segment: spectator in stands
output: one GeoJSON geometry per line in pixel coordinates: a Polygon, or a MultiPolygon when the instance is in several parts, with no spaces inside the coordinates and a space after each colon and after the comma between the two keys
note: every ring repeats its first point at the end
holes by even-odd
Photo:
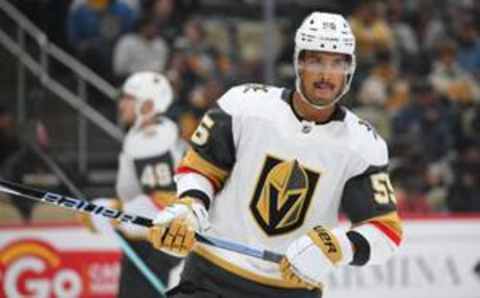
{"type": "Polygon", "coordinates": [[[67,35],[72,48],[76,50],[76,54],[89,66],[103,75],[108,76],[111,72],[111,57],[113,46],[118,37],[128,32],[132,29],[136,18],[136,14],[129,6],[122,2],[115,0],[87,0],[87,3],[82,4],[70,11],[67,21],[67,35]]]}
{"type": "Polygon", "coordinates": [[[393,0],[389,1],[390,5],[388,13],[388,23],[393,32],[395,41],[395,46],[394,50],[395,62],[399,64],[401,70],[411,71],[411,69],[415,67],[420,51],[418,39],[411,25],[406,21],[405,2],[401,0],[393,0]]]}
{"type": "Polygon", "coordinates": [[[396,192],[397,202],[397,207],[400,213],[415,214],[427,214],[433,212],[428,202],[426,194],[418,187],[404,189],[400,188],[399,192],[396,192]]]}
{"type": "Polygon", "coordinates": [[[409,98],[409,84],[407,80],[403,79],[401,74],[393,62],[391,52],[386,50],[377,52],[376,58],[376,65],[370,70],[369,75],[363,82],[359,89],[358,100],[365,105],[375,105],[393,112],[395,112],[405,105],[409,98]]]}
{"type": "Polygon", "coordinates": [[[447,38],[446,25],[440,17],[440,13],[438,13],[436,8],[430,3],[425,2],[415,2],[416,10],[415,8],[415,13],[412,17],[412,24],[414,31],[416,34],[416,38],[419,42],[419,55],[418,59],[411,62],[418,62],[412,66],[417,74],[418,75],[427,75],[431,70],[432,58],[434,50],[434,46],[440,41],[447,38]]]}
{"type": "Polygon", "coordinates": [[[157,29],[163,38],[171,45],[172,45],[174,41],[181,33],[182,28],[181,24],[185,23],[187,17],[191,15],[197,6],[197,0],[145,0],[144,9],[145,13],[150,13],[156,23],[157,29]]]}
{"type": "MultiPolygon", "coordinates": [[[[145,1],[143,0],[118,0],[118,1],[126,4],[137,13],[140,13],[141,9],[141,2],[145,1]]],[[[75,9],[80,6],[85,4],[88,0],[73,0],[71,3],[71,9],[75,9]]],[[[64,1],[66,0],[61,0],[64,1]]]]}
{"type": "MultiPolygon", "coordinates": [[[[452,180],[452,171],[448,158],[436,161],[432,161],[423,148],[424,144],[416,139],[406,135],[397,135],[389,143],[390,154],[392,157],[392,163],[391,172],[392,182],[399,193],[397,197],[400,207],[406,212],[420,212],[446,211],[446,204],[448,193],[448,188],[452,180]]],[[[419,87],[415,85],[416,93],[419,87]]]]}
{"type": "Polygon", "coordinates": [[[183,35],[176,39],[174,44],[175,48],[181,50],[186,56],[188,67],[197,77],[205,79],[213,75],[219,75],[219,69],[217,63],[217,53],[213,47],[206,41],[206,33],[200,19],[192,19],[184,24],[183,31],[183,35]]]}
{"type": "Polygon", "coordinates": [[[478,79],[480,79],[480,39],[478,35],[477,29],[473,20],[469,19],[463,21],[458,33],[458,41],[457,60],[461,68],[469,72],[473,76],[478,79]]]}
{"type": "Polygon", "coordinates": [[[480,2],[478,1],[472,1],[473,6],[471,10],[470,8],[470,12],[472,13],[472,19],[474,20],[476,28],[480,28],[480,2]]]}
{"type": "Polygon", "coordinates": [[[457,212],[480,212],[480,145],[477,138],[476,140],[471,140],[470,144],[469,144],[460,149],[458,156],[458,160],[454,162],[454,173],[455,180],[449,191],[448,204],[449,210],[457,212]]]}
{"type": "Polygon", "coordinates": [[[460,138],[457,142],[457,146],[462,146],[466,142],[470,140],[476,139],[480,140],[480,103],[475,105],[471,105],[460,111],[459,114],[460,119],[459,122],[459,126],[460,131],[458,131],[458,137],[460,138]]]}
{"type": "Polygon", "coordinates": [[[198,85],[213,80],[220,82],[223,78],[223,74],[220,66],[225,57],[217,52],[206,40],[206,32],[198,19],[194,19],[187,22],[184,26],[184,34],[176,39],[175,44],[167,74],[179,99],[181,104],[189,105],[190,92],[198,85]]]}
{"type": "Polygon", "coordinates": [[[420,45],[423,51],[428,53],[433,51],[436,44],[443,39],[447,37],[447,31],[445,23],[441,18],[441,13],[437,7],[436,8],[433,1],[419,1],[414,3],[415,7],[415,17],[413,22],[414,26],[414,30],[418,35],[417,39],[421,41],[420,45]]]}
{"type": "Polygon", "coordinates": [[[430,163],[427,167],[425,173],[425,181],[426,195],[428,203],[432,211],[438,212],[447,211],[447,205],[448,187],[451,182],[452,178],[452,173],[450,165],[448,161],[443,161],[436,163],[430,163]]]}
{"type": "Polygon", "coordinates": [[[423,79],[418,79],[412,88],[414,100],[404,107],[393,119],[393,140],[407,140],[411,144],[421,144],[422,151],[423,155],[427,158],[427,162],[433,162],[443,159],[453,147],[453,138],[452,134],[453,128],[453,117],[448,105],[442,102],[433,90],[431,84],[423,79]]]}
{"type": "Polygon", "coordinates": [[[466,104],[480,101],[480,90],[479,85],[475,82],[473,78],[469,73],[462,69],[456,59],[457,55],[457,47],[454,41],[450,40],[445,40],[439,44],[436,58],[433,65],[433,69],[430,75],[430,79],[436,92],[445,97],[452,102],[466,104]]]}
{"type": "Polygon", "coordinates": [[[169,50],[167,44],[164,39],[157,34],[155,23],[152,18],[148,17],[141,18],[137,25],[136,32],[125,35],[118,41],[114,49],[113,62],[113,67],[114,73],[117,78],[122,80],[133,73],[143,71],[151,71],[163,73],[168,60],[169,50]]]}
{"type": "Polygon", "coordinates": [[[190,73],[189,70],[185,53],[181,52],[173,49],[167,72],[167,76],[171,82],[175,94],[175,98],[178,98],[180,102],[185,101],[187,91],[193,84],[194,79],[193,74],[190,73]]]}
{"type": "Polygon", "coordinates": [[[378,14],[378,1],[361,1],[361,2],[354,11],[352,16],[349,20],[357,42],[357,53],[358,57],[357,61],[368,64],[373,64],[377,51],[388,50],[393,49],[394,43],[394,35],[392,30],[384,19],[380,18],[378,14]]]}
{"type": "MultiPolygon", "coordinates": [[[[399,79],[398,71],[391,61],[391,54],[387,51],[382,51],[376,54],[376,64],[369,72],[368,77],[362,81],[356,97],[358,101],[354,110],[361,117],[374,125],[380,135],[388,141],[391,135],[391,129],[390,125],[391,117],[390,113],[385,113],[385,108],[389,101],[401,94],[403,85],[399,79]]],[[[404,90],[402,97],[407,97],[408,90],[404,90]]],[[[408,89],[406,85],[403,89],[408,89]]]]}
{"type": "Polygon", "coordinates": [[[194,87],[190,94],[189,99],[189,105],[194,108],[198,117],[202,117],[205,112],[214,105],[215,101],[224,93],[224,89],[220,81],[216,80],[213,78],[209,78],[205,83],[201,83],[194,87]]]}

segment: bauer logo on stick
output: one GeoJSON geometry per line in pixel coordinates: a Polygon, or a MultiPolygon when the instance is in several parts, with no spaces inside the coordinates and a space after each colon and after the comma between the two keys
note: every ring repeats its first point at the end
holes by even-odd
{"type": "Polygon", "coordinates": [[[72,208],[77,210],[100,215],[123,222],[131,222],[135,220],[135,216],[124,214],[118,210],[106,207],[93,204],[83,200],[68,197],[53,193],[46,192],[42,198],[43,201],[65,207],[72,208]]]}

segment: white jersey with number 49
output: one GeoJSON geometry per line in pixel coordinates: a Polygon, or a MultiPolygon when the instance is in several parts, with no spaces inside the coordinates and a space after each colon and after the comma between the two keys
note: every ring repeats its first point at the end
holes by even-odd
{"type": "MultiPolygon", "coordinates": [[[[176,190],[173,175],[184,153],[185,147],[180,140],[177,125],[166,117],[158,117],[155,122],[143,128],[136,128],[130,129],[125,138],[119,160],[119,169],[117,174],[116,189],[118,197],[123,203],[123,211],[147,217],[154,218],[161,208],[171,203],[175,196],[176,190]]],[[[128,225],[123,225],[121,229],[131,236],[145,234],[145,228],[128,225]]]]}
{"type": "MultiPolygon", "coordinates": [[[[192,149],[187,154],[177,172],[179,195],[201,191],[207,195],[212,228],[210,234],[283,254],[291,242],[319,225],[330,227],[336,226],[339,212],[344,211],[353,224],[369,224],[379,231],[381,237],[395,245],[400,242],[401,236],[392,187],[387,173],[388,155],[386,144],[370,125],[342,106],[337,106],[330,120],[324,123],[309,122],[302,120],[292,107],[292,92],[288,89],[252,84],[232,88],[218,101],[218,105],[207,113],[192,138],[192,149]],[[193,185],[187,176],[199,174],[207,179],[211,187],[193,185]]],[[[218,266],[245,278],[267,285],[279,287],[295,287],[282,280],[276,264],[205,245],[198,244],[194,251],[218,266]]],[[[355,260],[359,265],[375,259],[375,239],[359,230],[366,240],[371,242],[368,255],[359,257],[355,260]]]]}

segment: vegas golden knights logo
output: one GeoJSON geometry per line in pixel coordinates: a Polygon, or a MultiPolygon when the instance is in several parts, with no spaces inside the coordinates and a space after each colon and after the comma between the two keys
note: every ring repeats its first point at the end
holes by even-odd
{"type": "Polygon", "coordinates": [[[303,167],[299,164],[297,160],[284,161],[268,155],[265,161],[251,201],[250,208],[257,222],[268,235],[276,235],[292,231],[299,227],[303,224],[304,219],[312,198],[313,192],[320,176],[319,174],[303,167]]]}

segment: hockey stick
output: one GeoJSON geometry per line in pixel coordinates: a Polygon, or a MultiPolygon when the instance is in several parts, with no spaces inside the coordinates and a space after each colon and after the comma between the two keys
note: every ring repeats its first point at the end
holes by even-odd
{"type": "MultiPolygon", "coordinates": [[[[152,219],[132,214],[128,214],[118,210],[102,206],[96,205],[87,201],[50,192],[34,189],[0,179],[0,191],[6,193],[54,205],[68,209],[116,220],[123,223],[133,224],[149,228],[154,225],[152,219]]],[[[283,255],[270,251],[252,247],[236,242],[196,233],[195,237],[197,241],[216,247],[275,263],[279,263],[283,255]]]]}

